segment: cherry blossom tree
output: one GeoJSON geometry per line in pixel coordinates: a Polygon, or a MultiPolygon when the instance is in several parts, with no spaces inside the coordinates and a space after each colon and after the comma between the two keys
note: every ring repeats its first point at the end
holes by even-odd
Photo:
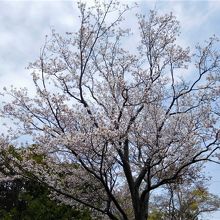
{"type": "Polygon", "coordinates": [[[2,117],[11,119],[15,124],[9,129],[7,137],[2,138],[2,149],[9,151],[3,158],[7,158],[7,165],[22,174],[44,183],[52,190],[52,196],[67,204],[74,206],[82,205],[90,208],[104,219],[132,219],[141,220],[148,219],[150,195],[153,191],[167,184],[173,183],[192,174],[197,164],[215,160],[219,147],[219,109],[217,104],[219,100],[219,81],[220,55],[216,47],[218,39],[214,36],[202,45],[197,45],[193,52],[178,45],[176,39],[179,34],[179,23],[172,13],[161,15],[151,10],[148,15],[137,15],[137,24],[139,32],[131,34],[129,29],[124,28],[125,24],[124,19],[130,8],[114,1],[104,2],[97,1],[90,9],[83,3],[79,3],[80,19],[80,26],[78,31],[63,36],[53,31],[52,36],[47,38],[39,58],[29,66],[37,93],[34,97],[28,94],[27,89],[5,89],[4,96],[11,96],[10,101],[4,103],[1,112],[2,117]],[[23,135],[30,137],[34,145],[21,149],[22,157],[18,156],[11,148],[10,143],[23,135]],[[127,39],[140,39],[135,50],[130,50],[127,39]]]}

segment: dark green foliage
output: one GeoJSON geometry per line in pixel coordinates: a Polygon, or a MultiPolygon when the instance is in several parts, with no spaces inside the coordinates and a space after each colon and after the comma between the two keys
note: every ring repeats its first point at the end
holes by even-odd
{"type": "Polygon", "coordinates": [[[3,181],[0,184],[0,219],[3,220],[72,220],[91,220],[91,218],[88,211],[86,210],[81,211],[74,209],[69,206],[62,205],[58,205],[55,201],[50,200],[48,197],[49,192],[47,188],[35,182],[22,179],[13,179],[15,180],[3,181]]]}

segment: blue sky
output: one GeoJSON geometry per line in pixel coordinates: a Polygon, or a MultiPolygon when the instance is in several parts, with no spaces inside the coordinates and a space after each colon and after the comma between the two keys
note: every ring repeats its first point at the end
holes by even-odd
{"type": "MultiPolygon", "coordinates": [[[[26,86],[32,91],[31,76],[25,68],[29,62],[33,61],[39,56],[40,48],[44,44],[45,35],[50,33],[53,28],[60,32],[75,31],[78,25],[77,20],[78,13],[76,9],[76,1],[39,1],[0,0],[0,92],[4,86],[8,86],[12,84],[18,87],[26,86]]],[[[193,47],[197,42],[202,42],[214,34],[220,37],[220,1],[214,1],[208,0],[200,1],[196,0],[186,1],[172,0],[168,1],[162,0],[146,1],[136,1],[140,6],[140,10],[145,13],[151,8],[155,8],[162,13],[172,11],[180,22],[182,35],[178,38],[178,42],[183,46],[189,46],[193,47]]],[[[220,190],[218,186],[220,183],[220,167],[212,165],[207,168],[208,172],[213,176],[210,189],[220,196],[220,190]]],[[[131,29],[136,28],[135,19],[130,17],[128,22],[131,29]]],[[[210,220],[220,220],[220,212],[216,212],[212,217],[206,217],[210,220]]],[[[91,1],[86,1],[90,4],[91,1]]],[[[132,2],[131,0],[126,2],[132,2]]]]}

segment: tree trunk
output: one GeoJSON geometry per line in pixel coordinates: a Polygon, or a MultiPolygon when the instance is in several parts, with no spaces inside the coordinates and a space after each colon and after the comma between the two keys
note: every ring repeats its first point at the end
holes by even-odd
{"type": "Polygon", "coordinates": [[[139,199],[136,205],[136,209],[134,206],[135,220],[146,220],[148,219],[149,205],[149,201],[150,193],[148,192],[143,200],[141,199],[139,199]]]}

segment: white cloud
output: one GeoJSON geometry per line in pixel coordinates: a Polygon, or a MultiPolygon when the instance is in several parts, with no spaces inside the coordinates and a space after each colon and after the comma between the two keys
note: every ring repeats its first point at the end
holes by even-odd
{"type": "Polygon", "coordinates": [[[30,61],[34,61],[39,55],[40,47],[43,45],[46,34],[50,34],[52,28],[56,28],[62,32],[72,30],[77,23],[76,20],[76,14],[74,14],[74,4],[69,1],[64,2],[58,1],[0,1],[0,39],[1,37],[0,46],[0,88],[9,83],[21,86],[23,84],[25,87],[28,83],[28,74],[25,68],[30,61]]]}

